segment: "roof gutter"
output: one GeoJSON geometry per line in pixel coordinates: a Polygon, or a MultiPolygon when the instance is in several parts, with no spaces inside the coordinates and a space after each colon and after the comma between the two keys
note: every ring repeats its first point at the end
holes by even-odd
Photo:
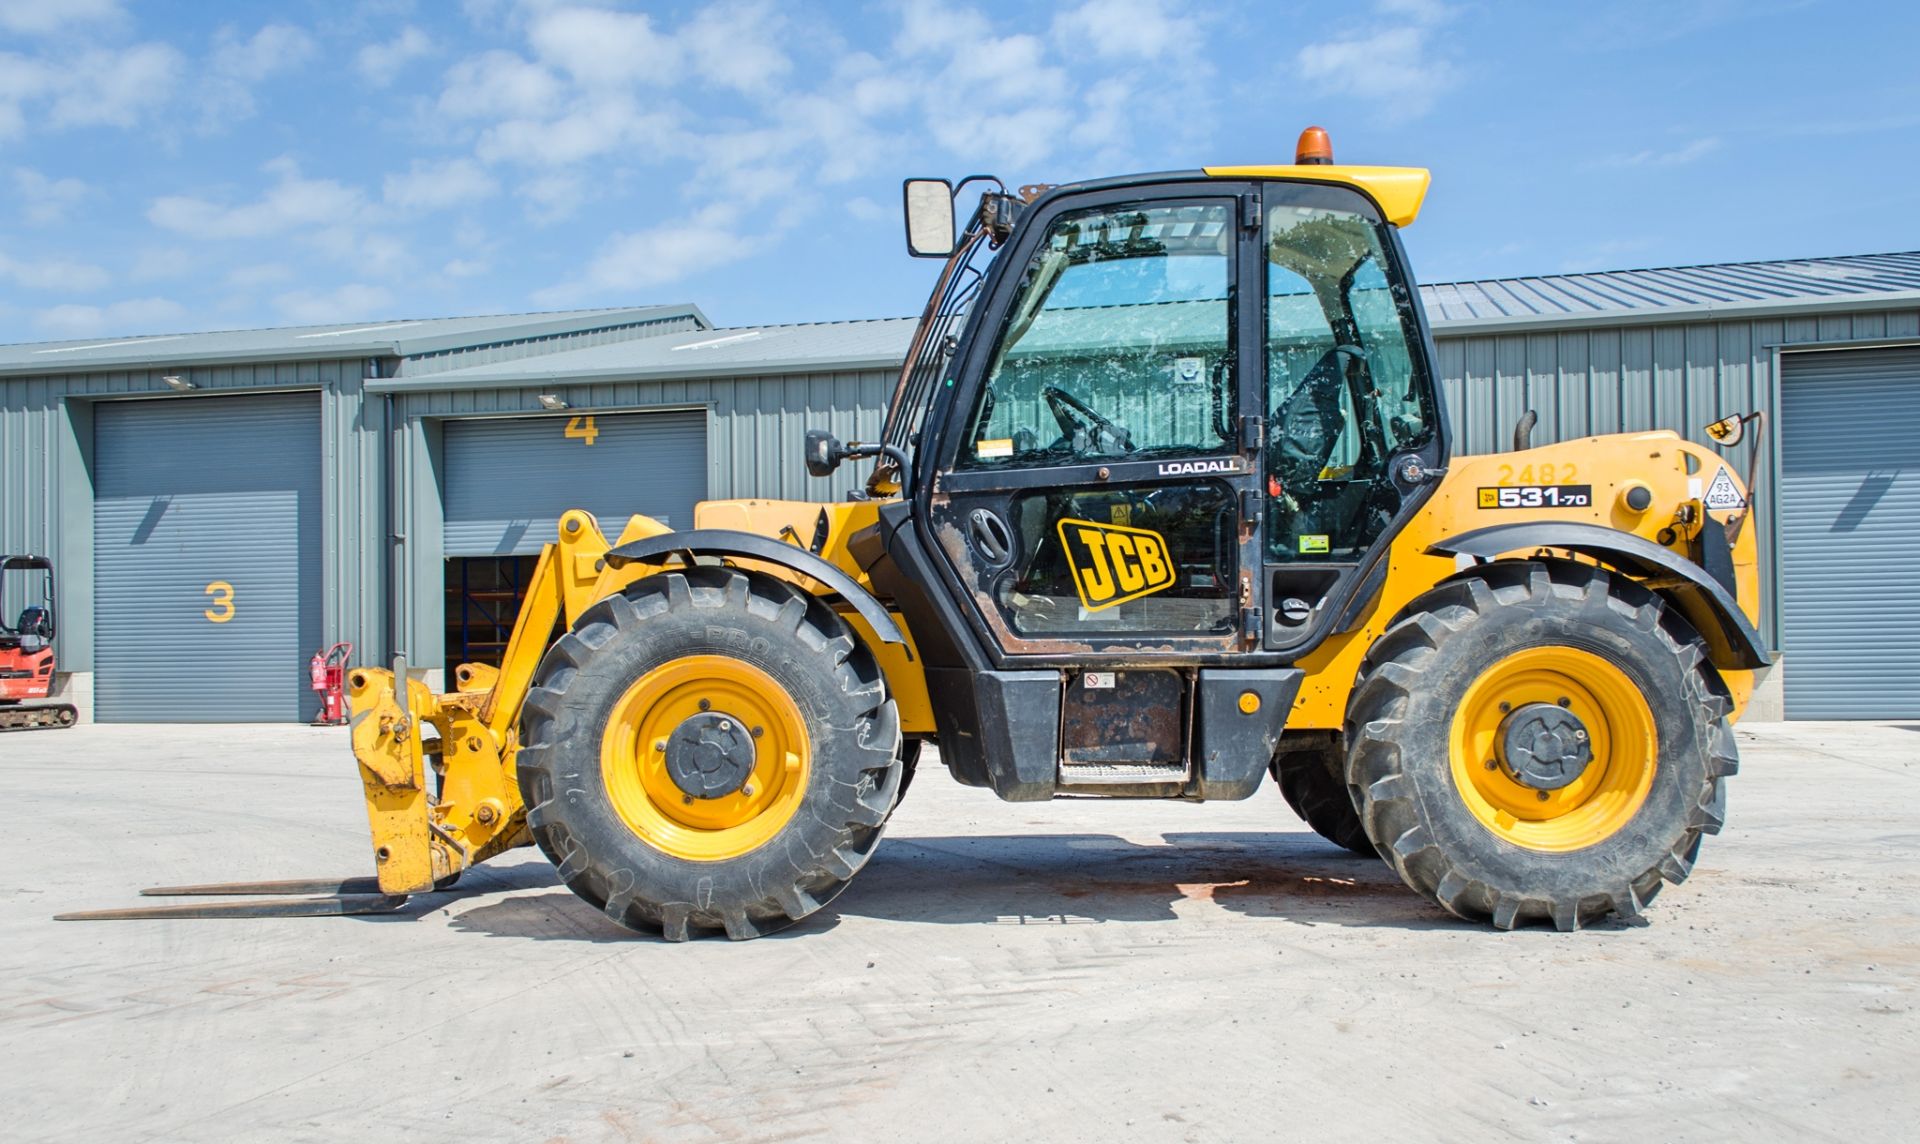
{"type": "MultiPolygon", "coordinates": [[[[631,367],[608,367],[575,371],[490,372],[476,376],[462,369],[418,376],[365,381],[365,390],[371,393],[404,393],[528,387],[532,385],[562,385],[633,381],[661,381],[804,375],[839,371],[898,370],[904,359],[905,348],[899,356],[874,355],[782,361],[715,363],[697,366],[667,365],[631,367]]],[[[537,358],[527,360],[530,365],[539,363],[537,358]]]]}

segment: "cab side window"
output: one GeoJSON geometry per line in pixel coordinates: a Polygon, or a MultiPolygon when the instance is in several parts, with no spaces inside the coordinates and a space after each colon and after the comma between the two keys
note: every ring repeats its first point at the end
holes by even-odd
{"type": "Polygon", "coordinates": [[[1357,560],[1384,532],[1400,502],[1386,469],[1392,454],[1426,437],[1430,418],[1423,391],[1415,385],[1408,331],[1414,328],[1407,299],[1396,294],[1382,268],[1386,255],[1374,222],[1352,213],[1323,207],[1280,205],[1269,210],[1267,222],[1267,441],[1265,471],[1269,507],[1268,558],[1275,561],[1346,562],[1357,560]]]}
{"type": "Polygon", "coordinates": [[[1094,459],[1148,459],[1228,450],[1233,431],[1232,339],[1234,214],[1231,203],[1203,203],[1105,207],[1069,212],[1056,219],[1024,271],[957,462],[962,469],[1072,464],[1094,459]]]}

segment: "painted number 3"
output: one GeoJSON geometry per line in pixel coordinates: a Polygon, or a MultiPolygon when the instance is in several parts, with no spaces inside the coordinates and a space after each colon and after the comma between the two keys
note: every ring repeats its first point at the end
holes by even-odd
{"type": "Polygon", "coordinates": [[[213,606],[202,613],[211,623],[220,624],[228,622],[237,613],[233,603],[234,595],[234,587],[226,581],[215,581],[208,584],[203,593],[211,598],[213,606]]]}
{"type": "Polygon", "coordinates": [[[591,447],[599,434],[593,416],[576,416],[569,419],[564,434],[566,438],[582,440],[585,445],[591,447]]]}

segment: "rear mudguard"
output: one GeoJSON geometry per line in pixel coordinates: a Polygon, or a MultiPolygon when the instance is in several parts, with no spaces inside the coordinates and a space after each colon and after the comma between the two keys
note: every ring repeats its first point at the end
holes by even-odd
{"type": "Polygon", "coordinates": [[[1428,553],[1490,560],[1507,553],[1552,549],[1571,551],[1611,564],[1639,578],[1655,582],[1654,589],[1672,598],[1705,639],[1710,663],[1723,670],[1755,670],[1772,665],[1772,652],[1726,586],[1693,561],[1640,536],[1599,525],[1548,520],[1498,525],[1459,534],[1428,546],[1428,553]]]}

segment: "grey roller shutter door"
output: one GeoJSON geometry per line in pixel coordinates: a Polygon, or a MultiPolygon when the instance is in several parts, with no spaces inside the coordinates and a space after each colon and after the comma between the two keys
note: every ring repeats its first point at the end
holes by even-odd
{"type": "Polygon", "coordinates": [[[95,707],[101,721],[212,722],[294,721],[313,717],[315,697],[307,685],[307,661],[321,638],[321,456],[317,394],[103,402],[95,412],[95,707]]]}
{"type": "Polygon", "coordinates": [[[1791,718],[1908,718],[1920,716],[1920,348],[1784,354],[1782,374],[1780,506],[1781,642],[1784,660],[1786,714],[1791,718]]]}
{"type": "Polygon", "coordinates": [[[702,410],[636,414],[595,415],[589,445],[585,420],[566,415],[525,418],[452,420],[444,427],[444,553],[448,556],[531,555],[556,539],[559,515],[574,507],[592,512],[611,539],[634,512],[656,517],[675,528],[691,528],[693,506],[706,495],[706,414],[702,410]]]}

